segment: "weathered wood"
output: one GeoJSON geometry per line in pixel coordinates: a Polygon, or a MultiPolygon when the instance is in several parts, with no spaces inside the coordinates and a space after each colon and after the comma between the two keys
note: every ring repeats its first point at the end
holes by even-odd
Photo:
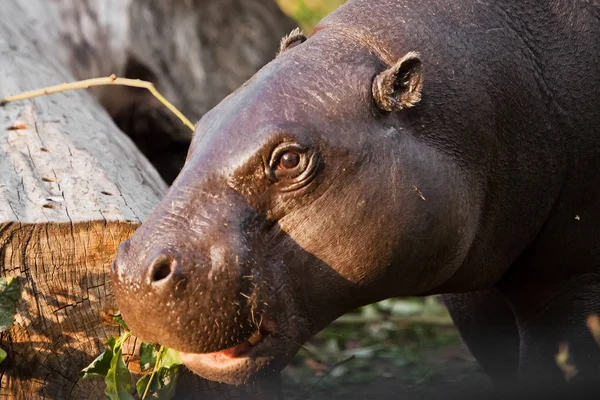
{"type": "Polygon", "coordinates": [[[132,31],[129,57],[145,67],[150,74],[155,77],[159,90],[183,111],[191,120],[197,120],[226,96],[236,89],[259,69],[275,57],[281,38],[297,26],[293,20],[283,14],[274,0],[171,0],[133,1],[130,9],[132,31]]]}
{"type": "MultiPolygon", "coordinates": [[[[150,212],[166,189],[166,185],[129,139],[118,130],[109,116],[89,93],[79,90],[7,105],[0,109],[0,275],[18,276],[24,292],[15,322],[9,331],[2,335],[1,345],[8,353],[8,358],[0,366],[2,372],[0,397],[31,399],[35,398],[74,399],[102,398],[103,380],[77,381],[79,370],[104,350],[104,340],[119,333],[109,316],[116,311],[107,273],[119,243],[127,238],[150,212]]],[[[57,3],[39,0],[24,2],[3,2],[0,21],[0,97],[61,82],[75,80],[73,64],[81,66],[88,65],[91,71],[101,70],[102,57],[81,58],[78,62],[66,64],[71,44],[62,31],[66,25],[57,3]]]]}

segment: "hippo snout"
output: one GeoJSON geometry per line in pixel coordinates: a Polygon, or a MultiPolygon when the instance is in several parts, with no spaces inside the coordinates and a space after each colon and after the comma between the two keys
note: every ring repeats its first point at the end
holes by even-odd
{"type": "Polygon", "coordinates": [[[183,352],[194,353],[209,353],[216,352],[242,344],[260,329],[259,325],[268,303],[265,299],[268,293],[266,284],[256,260],[258,253],[249,251],[253,233],[252,222],[253,213],[241,204],[236,205],[235,199],[228,199],[228,207],[211,206],[210,201],[204,201],[202,217],[195,218],[179,218],[173,209],[157,209],[151,218],[128,240],[121,244],[112,267],[113,286],[119,309],[133,333],[145,341],[159,343],[183,352]]]}
{"type": "Polygon", "coordinates": [[[158,294],[162,291],[167,291],[174,290],[174,285],[178,286],[184,283],[185,279],[181,254],[175,249],[168,247],[159,248],[152,252],[145,262],[138,265],[139,269],[131,266],[127,261],[127,253],[131,246],[131,240],[125,240],[119,247],[117,256],[112,265],[112,274],[130,274],[123,279],[136,280],[135,274],[137,274],[141,284],[146,284],[149,290],[158,294]],[[144,271],[144,265],[148,267],[144,271]]]}

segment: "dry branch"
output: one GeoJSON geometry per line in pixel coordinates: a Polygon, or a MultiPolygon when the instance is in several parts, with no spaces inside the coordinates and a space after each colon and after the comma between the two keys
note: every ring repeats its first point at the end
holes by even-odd
{"type": "Polygon", "coordinates": [[[37,97],[71,90],[82,89],[88,89],[92,87],[113,85],[117,85],[147,89],[156,99],[168,109],[188,127],[193,133],[195,128],[193,124],[171,103],[157,91],[154,85],[150,82],[137,79],[118,78],[114,73],[108,77],[87,79],[69,83],[65,83],[40,89],[33,90],[6,97],[0,101],[0,107],[15,101],[25,100],[37,97]]]}

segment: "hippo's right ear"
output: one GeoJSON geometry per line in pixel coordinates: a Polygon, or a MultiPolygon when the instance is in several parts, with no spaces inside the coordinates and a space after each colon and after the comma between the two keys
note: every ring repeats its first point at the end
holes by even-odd
{"type": "Polygon", "coordinates": [[[421,67],[421,61],[417,52],[409,52],[391,67],[377,75],[374,79],[372,87],[372,95],[377,107],[385,111],[392,112],[408,108],[413,106],[421,100],[421,92],[423,85],[423,77],[421,67]]]}
{"type": "Polygon", "coordinates": [[[294,30],[284,37],[281,40],[279,49],[277,55],[281,54],[282,52],[298,45],[302,43],[307,40],[306,36],[300,28],[295,28],[294,30]]]}

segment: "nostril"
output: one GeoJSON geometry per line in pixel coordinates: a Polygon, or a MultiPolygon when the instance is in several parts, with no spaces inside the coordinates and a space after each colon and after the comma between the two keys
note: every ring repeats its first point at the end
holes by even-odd
{"type": "Polygon", "coordinates": [[[157,283],[166,279],[170,277],[173,272],[175,268],[176,262],[175,258],[161,256],[153,263],[151,273],[151,283],[157,283]]]}

